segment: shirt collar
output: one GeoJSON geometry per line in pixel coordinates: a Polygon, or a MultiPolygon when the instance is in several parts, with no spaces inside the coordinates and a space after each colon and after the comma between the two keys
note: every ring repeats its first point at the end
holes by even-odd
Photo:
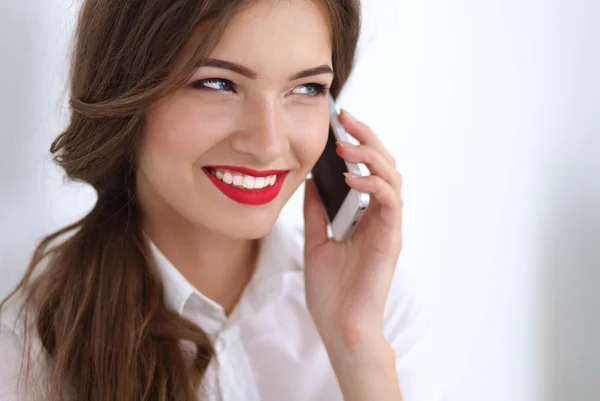
{"type": "MultiPolygon", "coordinates": [[[[283,277],[285,273],[303,268],[303,242],[302,231],[288,226],[279,219],[272,228],[264,237],[260,239],[255,271],[232,315],[237,320],[241,320],[256,312],[275,300],[281,294],[283,287],[283,277]]],[[[187,303],[191,299],[202,304],[202,309],[222,313],[222,307],[196,289],[179,271],[148,236],[146,236],[155,265],[164,289],[164,301],[167,308],[178,313],[182,314],[187,303]]]]}

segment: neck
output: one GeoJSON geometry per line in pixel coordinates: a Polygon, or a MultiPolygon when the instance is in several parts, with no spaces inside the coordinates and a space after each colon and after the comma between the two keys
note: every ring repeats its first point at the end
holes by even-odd
{"type": "Polygon", "coordinates": [[[254,271],[254,267],[258,250],[258,240],[242,240],[227,238],[207,229],[199,229],[195,227],[186,227],[167,221],[156,222],[146,216],[143,226],[145,232],[162,252],[194,287],[203,294],[221,305],[227,316],[232,312],[254,271]]]}

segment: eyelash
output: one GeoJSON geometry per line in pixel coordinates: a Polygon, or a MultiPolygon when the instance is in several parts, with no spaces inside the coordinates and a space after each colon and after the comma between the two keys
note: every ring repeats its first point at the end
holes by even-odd
{"type": "MultiPolygon", "coordinates": [[[[194,81],[191,85],[193,88],[198,89],[214,91],[219,92],[223,92],[231,90],[235,90],[235,85],[231,81],[227,79],[215,78],[210,78],[194,81]],[[232,89],[218,89],[210,88],[203,85],[208,82],[217,82],[226,83],[232,89]]],[[[316,97],[325,95],[329,89],[329,86],[317,83],[306,83],[298,86],[311,86],[314,90],[314,94],[303,94],[303,96],[312,97],[316,97]]]]}

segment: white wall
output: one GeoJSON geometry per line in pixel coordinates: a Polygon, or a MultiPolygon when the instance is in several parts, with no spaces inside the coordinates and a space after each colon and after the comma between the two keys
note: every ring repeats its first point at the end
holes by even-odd
{"type": "MultiPolygon", "coordinates": [[[[51,161],[49,155],[50,143],[67,121],[67,109],[63,105],[67,60],[67,39],[71,34],[77,9],[76,2],[57,0],[37,0],[33,1],[0,0],[0,206],[0,293],[4,295],[16,282],[33,246],[44,234],[69,222],[88,205],[78,201],[75,191],[63,183],[62,174],[51,161]]],[[[92,191],[84,189],[90,196],[92,191]]]]}
{"type": "MultiPolygon", "coordinates": [[[[395,154],[404,180],[404,249],[400,260],[413,272],[437,316],[436,337],[446,401],[596,400],[600,391],[598,376],[600,325],[600,296],[596,290],[600,275],[600,94],[599,2],[590,0],[496,0],[481,2],[430,0],[417,2],[365,0],[365,27],[357,69],[340,103],[370,124],[395,154]]],[[[77,4],[63,0],[1,0],[0,5],[0,259],[0,295],[16,282],[33,242],[43,232],[65,224],[88,207],[93,196],[86,188],[63,184],[61,174],[48,160],[49,143],[67,120],[60,96],[66,71],[66,45],[77,4]]],[[[286,218],[299,222],[300,193],[284,211],[286,218]]]]}

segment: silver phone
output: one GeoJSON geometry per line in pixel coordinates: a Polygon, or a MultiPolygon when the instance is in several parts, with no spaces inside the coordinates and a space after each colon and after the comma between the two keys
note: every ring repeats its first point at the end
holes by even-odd
{"type": "Polygon", "coordinates": [[[336,141],[343,141],[348,142],[350,137],[343,127],[338,118],[339,111],[330,93],[329,98],[330,125],[327,143],[323,152],[311,172],[318,193],[327,216],[330,230],[333,237],[336,241],[344,241],[349,238],[369,205],[369,194],[359,192],[347,186],[343,172],[349,172],[362,176],[369,175],[365,165],[345,162],[336,152],[336,141]]]}

